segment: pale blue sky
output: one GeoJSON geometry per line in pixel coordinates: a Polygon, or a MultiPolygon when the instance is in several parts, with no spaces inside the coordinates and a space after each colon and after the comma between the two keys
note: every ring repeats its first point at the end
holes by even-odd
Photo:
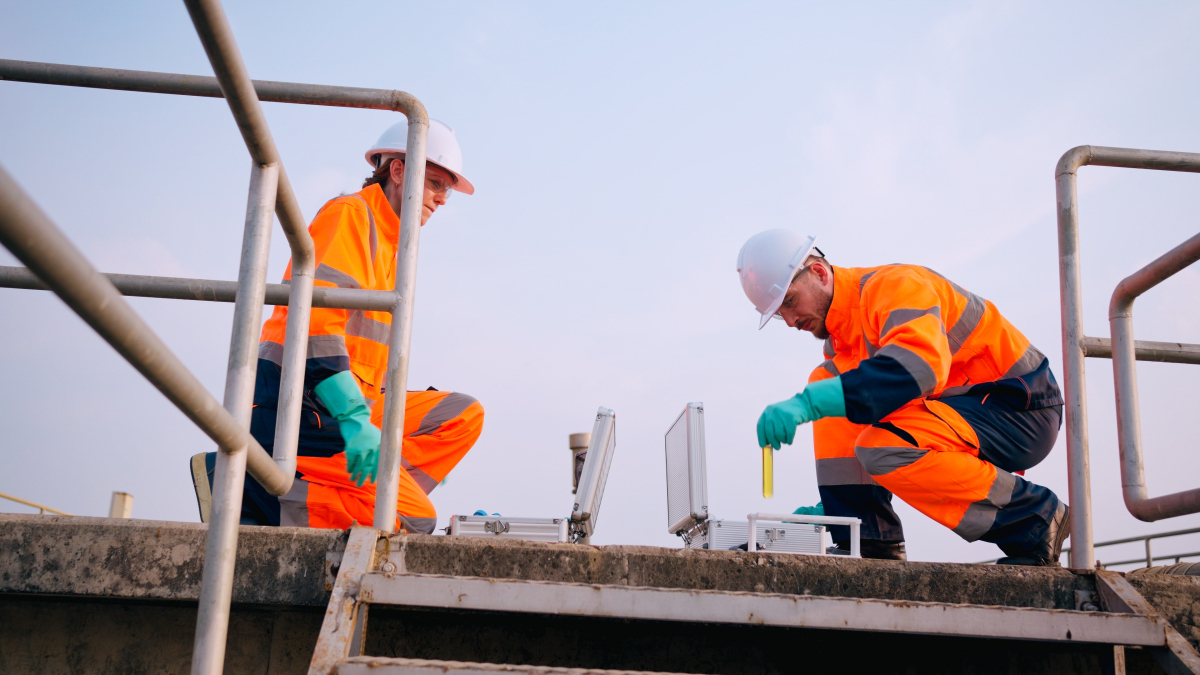
{"type": "MultiPolygon", "coordinates": [[[[776,324],[761,332],[733,271],[737,251],[748,235],[773,226],[812,232],[835,265],[927,264],[995,303],[1061,368],[1053,168],[1061,153],[1080,143],[1199,152],[1200,7],[1194,3],[859,3],[850,8],[798,3],[627,3],[595,7],[521,3],[227,3],[226,9],[253,78],[405,89],[458,132],[475,196],[456,195],[423,231],[410,387],[460,390],[478,396],[488,411],[482,440],[434,497],[441,518],[481,508],[510,515],[563,516],[570,510],[567,434],[588,430],[597,405],[617,411],[618,447],[595,542],[677,546],[665,530],[662,434],[688,400],[707,404],[711,511],[724,518],[816,502],[810,434],[777,457],[776,498],[762,500],[753,425],[763,406],[796,393],[820,358],[818,342],[776,324]]],[[[250,163],[224,101],[0,82],[0,161],[102,271],[235,279],[250,163]]],[[[131,491],[139,518],[197,520],[185,462],[212,444],[50,294],[0,289],[0,490],[80,514],[104,515],[111,490],[131,491]]],[[[196,74],[212,73],[181,2],[0,4],[0,58],[196,74]]],[[[1080,172],[1087,332],[1107,336],[1106,306],[1115,282],[1197,231],[1200,177],[1087,167],[1080,172]]],[[[307,217],[338,192],[356,190],[368,168],[361,153],[398,114],[265,103],[264,108],[307,217]]],[[[1151,494],[1197,487],[1200,471],[1190,420],[1200,400],[1191,367],[1142,364],[1139,372],[1151,494]]],[[[1200,525],[1200,516],[1142,525],[1121,504],[1109,362],[1088,361],[1096,539],[1200,525]]],[[[133,304],[219,399],[229,338],[230,306],[134,298],[133,304]]],[[[1200,342],[1197,272],[1190,269],[1138,301],[1138,338],[1200,342]]],[[[913,559],[966,561],[994,557],[994,546],[964,541],[901,505],[913,559]]],[[[1027,476],[1067,496],[1062,439],[1051,457],[1027,476]]],[[[276,228],[270,277],[279,279],[288,255],[276,228]]]]}

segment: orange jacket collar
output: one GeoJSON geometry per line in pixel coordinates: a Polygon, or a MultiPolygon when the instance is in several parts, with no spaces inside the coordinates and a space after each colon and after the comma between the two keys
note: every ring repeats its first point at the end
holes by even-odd
{"type": "Polygon", "coordinates": [[[387,241],[397,244],[399,238],[400,224],[400,219],[395,213],[381,187],[377,184],[373,184],[356,193],[366,201],[376,218],[376,224],[380,231],[380,235],[387,241]]]}
{"type": "Polygon", "coordinates": [[[834,285],[833,298],[825,321],[825,325],[831,336],[841,341],[850,342],[858,332],[854,330],[860,298],[859,293],[859,285],[863,270],[859,268],[843,268],[831,265],[834,273],[834,285]]]}

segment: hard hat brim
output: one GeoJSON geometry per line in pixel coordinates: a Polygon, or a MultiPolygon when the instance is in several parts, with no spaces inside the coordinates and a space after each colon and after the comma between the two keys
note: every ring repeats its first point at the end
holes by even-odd
{"type": "MultiPolygon", "coordinates": [[[[463,175],[437,162],[427,159],[427,163],[435,165],[449,173],[456,179],[452,189],[467,195],[473,195],[475,191],[473,184],[463,175]]],[[[366,153],[365,158],[369,165],[375,168],[375,163],[371,160],[373,156],[382,154],[399,156],[403,157],[407,154],[404,150],[382,149],[377,148],[371,150],[366,153]]]]}
{"type": "MultiPolygon", "coordinates": [[[[762,330],[775,315],[786,296],[786,286],[785,292],[775,299],[762,314],[758,329],[762,330]]],[[[806,251],[803,256],[798,258],[798,262],[801,263],[814,253],[812,252],[816,250],[816,237],[811,237],[806,251]]],[[[798,264],[794,270],[788,281],[787,287],[790,287],[791,284],[804,268],[803,264],[798,264]]]]}

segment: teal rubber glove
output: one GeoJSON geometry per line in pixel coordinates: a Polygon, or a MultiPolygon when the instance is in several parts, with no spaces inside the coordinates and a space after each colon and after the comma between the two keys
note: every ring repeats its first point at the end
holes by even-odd
{"type": "Polygon", "coordinates": [[[370,421],[370,410],[351,371],[342,371],[326,379],[314,388],[314,392],[319,400],[338,421],[341,434],[344,440],[347,469],[352,481],[360,487],[366,482],[374,483],[377,475],[381,433],[370,421]]]}
{"type": "Polygon", "coordinates": [[[825,514],[823,507],[823,502],[818,502],[817,505],[810,507],[798,507],[792,514],[824,516],[825,514]]]}
{"type": "Polygon", "coordinates": [[[840,376],[808,384],[804,391],[787,400],[768,406],[760,416],[757,426],[759,448],[769,445],[777,451],[782,444],[791,444],[794,439],[796,426],[826,417],[845,417],[844,395],[840,376]]]}

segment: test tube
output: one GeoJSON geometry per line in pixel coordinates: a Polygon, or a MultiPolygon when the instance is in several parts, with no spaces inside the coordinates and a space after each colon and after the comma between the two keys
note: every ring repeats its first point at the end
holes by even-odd
{"type": "Polygon", "coordinates": [[[773,497],[773,451],[771,445],[766,445],[762,447],[762,491],[764,499],[773,497]]]}

